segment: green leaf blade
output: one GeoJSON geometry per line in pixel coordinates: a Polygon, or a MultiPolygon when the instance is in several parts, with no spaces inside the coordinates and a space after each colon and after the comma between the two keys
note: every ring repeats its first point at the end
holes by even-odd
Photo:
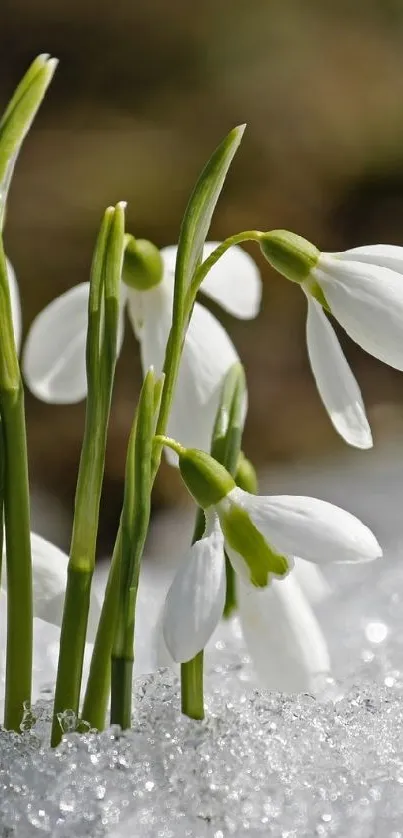
{"type": "Polygon", "coordinates": [[[203,250],[214,210],[223,187],[230,166],[241,141],[246,126],[242,125],[234,128],[217,148],[202,171],[192,193],[186,209],[181,228],[178,247],[175,276],[175,296],[185,293],[202,258],[203,250]]]}

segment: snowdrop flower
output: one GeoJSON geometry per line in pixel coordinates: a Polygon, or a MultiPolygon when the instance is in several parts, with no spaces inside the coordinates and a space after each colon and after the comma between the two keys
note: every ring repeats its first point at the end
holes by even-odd
{"type": "Polygon", "coordinates": [[[264,611],[272,608],[282,615],[282,621],[275,632],[279,656],[284,642],[284,679],[289,667],[285,658],[302,660],[301,671],[311,675],[329,668],[326,647],[315,620],[296,581],[287,584],[289,593],[273,580],[285,578],[292,568],[294,555],[315,563],[370,561],[381,556],[382,551],[373,533],[360,521],[348,512],[327,502],[308,497],[278,496],[255,496],[237,487],[227,471],[203,452],[183,449],[176,445],[182,477],[195,500],[205,510],[206,526],[204,537],[192,546],[175,576],[166,599],[163,621],[164,639],[174,660],[183,662],[191,659],[206,645],[223,613],[226,586],[224,549],[239,579],[241,622],[253,658],[262,662],[267,629],[274,626],[264,611]],[[303,664],[312,654],[312,669],[303,664]],[[301,635],[306,630],[305,640],[301,635]]]}
{"type": "Polygon", "coordinates": [[[339,253],[322,253],[300,236],[280,230],[263,235],[261,243],[262,250],[269,262],[286,277],[301,284],[308,300],[307,341],[309,358],[319,393],[334,426],[347,443],[359,448],[372,447],[372,437],[359,387],[349,367],[334,331],[324,309],[333,315],[351,338],[367,352],[392,367],[403,371],[403,247],[387,245],[362,246],[339,253]]]}
{"type": "MultiPolygon", "coordinates": [[[[89,284],[82,283],[53,301],[36,318],[28,335],[23,358],[23,369],[28,386],[36,396],[46,402],[57,403],[77,402],[86,397],[85,349],[89,284]]],[[[196,302],[186,338],[169,425],[169,433],[183,440],[186,444],[208,449],[220,394],[223,377],[238,357],[234,346],[223,327],[208,310],[196,302]]],[[[142,365],[144,373],[153,365],[157,377],[162,370],[168,336],[171,327],[176,247],[167,247],[159,251],[150,243],[127,235],[127,241],[121,293],[122,337],[123,333],[123,314],[125,305],[135,334],[140,343],[142,365]]],[[[201,290],[234,316],[243,319],[255,318],[260,306],[261,286],[258,270],[251,257],[239,247],[232,247],[216,264],[204,280],[201,290]]],[[[215,249],[217,243],[207,243],[204,250],[204,259],[215,249]]],[[[177,461],[173,451],[167,453],[171,462],[177,461]]]]}
{"type": "MultiPolygon", "coordinates": [[[[244,639],[259,681],[265,688],[285,692],[317,691],[321,678],[330,672],[330,661],[326,641],[317,620],[293,573],[282,580],[274,579],[264,589],[247,584],[237,575],[237,595],[238,615],[244,639]]],[[[210,530],[201,541],[192,546],[183,561],[166,599],[162,622],[165,643],[159,642],[158,665],[172,665],[169,652],[175,661],[189,660],[206,645],[222,616],[225,599],[225,563],[223,553],[224,538],[217,522],[210,524],[210,530]]]]}

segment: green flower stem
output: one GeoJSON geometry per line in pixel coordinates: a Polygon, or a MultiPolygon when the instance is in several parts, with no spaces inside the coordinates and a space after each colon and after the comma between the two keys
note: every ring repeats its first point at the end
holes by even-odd
{"type": "MultiPolygon", "coordinates": [[[[226,468],[233,478],[237,470],[242,440],[244,417],[244,404],[246,397],[246,383],[244,371],[242,366],[239,362],[229,370],[224,383],[221,403],[217,415],[213,436],[211,451],[212,456],[226,468]]],[[[237,609],[235,572],[229,559],[225,555],[226,571],[226,597],[223,615],[226,619],[237,609]]]]}
{"type": "Polygon", "coordinates": [[[81,716],[91,727],[100,731],[104,729],[111,682],[111,656],[116,624],[119,602],[121,543],[122,528],[120,524],[116,540],[103,603],[93,651],[88,679],[81,716]]]}
{"type": "Polygon", "coordinates": [[[134,657],[133,659],[134,628],[131,640],[131,651],[130,656],[120,657],[112,657],[111,682],[111,724],[119,724],[123,731],[131,727],[132,689],[134,657]]]}
{"type": "MultiPolygon", "coordinates": [[[[116,540],[99,623],[94,646],[86,692],[83,705],[82,719],[98,730],[102,730],[104,726],[111,683],[111,658],[119,607],[120,569],[122,545],[122,520],[121,520],[116,540]]],[[[158,409],[163,383],[163,377],[154,383],[154,409],[158,409]]],[[[138,570],[139,572],[141,555],[138,555],[138,570]]],[[[135,600],[132,605],[135,609],[135,600]]]]}
{"type": "Polygon", "coordinates": [[[19,732],[24,710],[24,703],[31,703],[33,608],[29,491],[23,386],[22,384],[17,391],[0,392],[0,409],[4,436],[5,458],[5,495],[4,499],[6,542],[7,576],[7,653],[4,726],[19,732]]]}
{"type": "Polygon", "coordinates": [[[202,649],[194,658],[185,663],[181,664],[181,707],[182,713],[195,720],[202,720],[204,717],[204,700],[203,677],[204,652],[202,649]]]}
{"type": "Polygon", "coordinates": [[[211,269],[230,247],[248,241],[254,241],[260,244],[261,239],[264,234],[259,231],[253,230],[251,231],[245,231],[234,235],[226,239],[210,254],[208,258],[201,263],[195,272],[187,293],[185,305],[185,313],[188,318],[191,313],[197,293],[203,281],[211,269]]]}
{"type": "Polygon", "coordinates": [[[4,475],[4,513],[5,519],[7,570],[7,652],[4,725],[19,732],[24,710],[24,702],[30,703],[32,671],[32,571],[30,532],[30,510],[26,434],[23,390],[14,339],[10,297],[6,262],[2,240],[0,236],[0,409],[3,446],[2,447],[4,475]]]}
{"type": "Polygon", "coordinates": [[[4,540],[4,507],[5,485],[5,448],[3,428],[0,417],[0,581],[1,583],[3,556],[4,540]]]}
{"type": "MultiPolygon", "coordinates": [[[[214,426],[211,445],[211,455],[234,476],[238,467],[243,428],[244,403],[246,396],[246,384],[244,371],[241,363],[235,363],[228,372],[224,380],[220,402],[214,426]]],[[[202,650],[191,660],[181,665],[181,696],[182,712],[194,719],[204,719],[203,672],[203,663],[204,655],[202,650]]],[[[224,610],[224,617],[228,616],[236,607],[236,593],[235,576],[232,566],[226,556],[226,598],[224,610]]],[[[192,540],[192,545],[202,537],[205,527],[205,518],[203,510],[198,508],[192,540]]]]}
{"type": "Polygon", "coordinates": [[[122,521],[121,555],[119,565],[119,602],[112,653],[111,692],[111,723],[120,725],[123,730],[131,725],[132,683],[134,651],[135,613],[141,560],[150,519],[151,497],[151,458],[156,410],[159,402],[160,386],[155,380],[154,371],[150,369],[144,379],[137,410],[130,437],[127,456],[125,486],[122,521]]]}
{"type": "Polygon", "coordinates": [[[164,377],[164,383],[162,388],[160,408],[156,426],[156,434],[154,440],[151,463],[151,486],[153,484],[160,465],[163,442],[156,437],[163,437],[165,433],[167,426],[175,390],[176,382],[181,359],[183,343],[183,333],[182,316],[175,316],[175,312],[173,322],[167,345],[163,371],[164,377]]]}
{"type": "Polygon", "coordinates": [[[85,428],[77,484],[72,538],[62,626],[51,741],[52,746],[58,745],[62,734],[59,717],[67,708],[78,715],[83,664],[92,578],[95,565],[96,545],[109,416],[115,368],[119,311],[119,292],[124,250],[124,205],[118,204],[116,208],[108,208],[104,216],[95,251],[91,274],[87,342],[87,370],[88,392],[85,428]]]}
{"type": "MultiPolygon", "coordinates": [[[[203,677],[204,651],[202,649],[194,658],[187,662],[181,664],[180,670],[181,690],[181,707],[182,713],[193,719],[200,720],[204,718],[204,700],[203,677]]],[[[203,535],[205,527],[205,516],[203,510],[199,507],[197,510],[193,535],[192,538],[192,544],[199,540],[203,535]]]]}

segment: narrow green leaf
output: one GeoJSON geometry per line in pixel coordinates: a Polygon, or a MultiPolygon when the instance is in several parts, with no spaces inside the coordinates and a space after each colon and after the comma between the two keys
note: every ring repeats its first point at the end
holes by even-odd
{"type": "Polygon", "coordinates": [[[240,144],[245,128],[244,124],[233,129],[214,152],[202,172],[195,186],[186,209],[181,228],[178,246],[175,277],[175,295],[185,293],[202,258],[203,249],[215,207],[224,184],[226,176],[234,156],[240,144]]]}
{"type": "Polygon", "coordinates": [[[114,656],[129,656],[131,648],[134,623],[134,611],[142,552],[149,522],[151,486],[151,472],[150,468],[155,419],[156,385],[159,391],[159,383],[156,384],[154,372],[152,368],[146,374],[143,384],[129,442],[126,463],[125,486],[122,516],[121,588],[120,594],[121,602],[118,624],[114,646],[114,656]]]}
{"type": "Polygon", "coordinates": [[[151,458],[155,421],[155,406],[158,399],[160,388],[159,383],[155,383],[154,370],[150,368],[144,380],[134,423],[132,429],[128,448],[124,498],[121,522],[122,528],[120,563],[120,585],[115,634],[112,652],[111,681],[111,724],[118,724],[125,730],[131,723],[132,685],[136,604],[141,559],[149,524],[150,514],[152,481],[151,468],[151,458]]]}
{"type": "Polygon", "coordinates": [[[57,60],[45,55],[40,55],[33,62],[15,91],[0,121],[0,221],[3,217],[5,205],[10,184],[16,159],[24,139],[29,130],[47,89],[57,65],[57,60]]]}
{"type": "Polygon", "coordinates": [[[237,361],[230,369],[225,377],[219,406],[216,417],[212,438],[211,455],[234,476],[238,461],[243,431],[244,419],[244,409],[247,393],[244,369],[241,363],[237,361]]]}

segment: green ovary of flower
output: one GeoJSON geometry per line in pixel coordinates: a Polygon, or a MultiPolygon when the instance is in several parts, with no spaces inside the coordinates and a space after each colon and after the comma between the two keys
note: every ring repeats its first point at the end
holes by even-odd
{"type": "Polygon", "coordinates": [[[195,449],[184,449],[179,456],[179,466],[182,477],[188,489],[199,506],[206,509],[220,502],[235,486],[235,482],[227,470],[209,455],[202,451],[195,449]]]}
{"type": "Polygon", "coordinates": [[[122,278],[126,285],[138,291],[146,291],[158,285],[163,280],[163,261],[159,249],[148,240],[136,239],[131,234],[126,234],[125,239],[125,248],[122,278]]]}
{"type": "Polygon", "coordinates": [[[301,236],[285,230],[275,230],[268,233],[263,234],[260,240],[260,247],[265,257],[271,265],[275,269],[289,280],[300,283],[307,279],[311,271],[316,265],[320,256],[320,251],[312,244],[301,236]]]}
{"type": "Polygon", "coordinates": [[[269,545],[262,534],[253,523],[247,511],[238,506],[232,505],[223,512],[219,512],[220,522],[224,535],[226,544],[239,554],[246,564],[250,574],[250,582],[257,587],[263,588],[268,585],[270,575],[282,576],[286,575],[289,569],[288,560],[283,556],[275,552],[269,545]]]}

